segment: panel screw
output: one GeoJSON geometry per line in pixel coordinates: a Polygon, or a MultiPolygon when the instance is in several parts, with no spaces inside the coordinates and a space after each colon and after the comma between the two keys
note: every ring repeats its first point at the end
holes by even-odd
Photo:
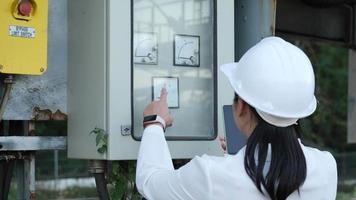
{"type": "Polygon", "coordinates": [[[0,70],[4,69],[3,68],[3,65],[0,65],[0,70]]]}
{"type": "Polygon", "coordinates": [[[44,72],[44,68],[40,68],[40,72],[44,72]]]}

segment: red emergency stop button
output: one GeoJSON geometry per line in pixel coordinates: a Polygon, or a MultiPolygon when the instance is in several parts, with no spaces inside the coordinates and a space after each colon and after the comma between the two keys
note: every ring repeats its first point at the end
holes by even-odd
{"type": "Polygon", "coordinates": [[[23,0],[19,3],[18,8],[19,14],[23,16],[30,16],[30,14],[32,10],[32,5],[30,1],[28,0],[23,0]]]}

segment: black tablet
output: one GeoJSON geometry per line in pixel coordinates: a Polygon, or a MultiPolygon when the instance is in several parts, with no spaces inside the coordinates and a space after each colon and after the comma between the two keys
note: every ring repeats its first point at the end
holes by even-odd
{"type": "Polygon", "coordinates": [[[247,139],[236,126],[234,121],[232,105],[224,105],[223,108],[225,127],[225,137],[227,148],[227,153],[230,154],[235,154],[244,146],[245,146],[247,139]]]}

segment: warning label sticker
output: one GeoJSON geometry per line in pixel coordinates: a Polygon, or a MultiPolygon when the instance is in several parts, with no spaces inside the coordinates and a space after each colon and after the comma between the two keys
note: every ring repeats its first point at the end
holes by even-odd
{"type": "Polygon", "coordinates": [[[18,26],[14,25],[10,25],[9,28],[9,35],[15,37],[31,38],[35,38],[35,28],[30,27],[18,26]]]}

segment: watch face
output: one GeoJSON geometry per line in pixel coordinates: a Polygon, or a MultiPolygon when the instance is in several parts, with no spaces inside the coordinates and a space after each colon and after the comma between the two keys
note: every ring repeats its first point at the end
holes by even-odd
{"type": "Polygon", "coordinates": [[[145,116],[143,121],[145,122],[150,121],[155,121],[157,116],[158,115],[148,115],[150,116],[145,116]]]}

